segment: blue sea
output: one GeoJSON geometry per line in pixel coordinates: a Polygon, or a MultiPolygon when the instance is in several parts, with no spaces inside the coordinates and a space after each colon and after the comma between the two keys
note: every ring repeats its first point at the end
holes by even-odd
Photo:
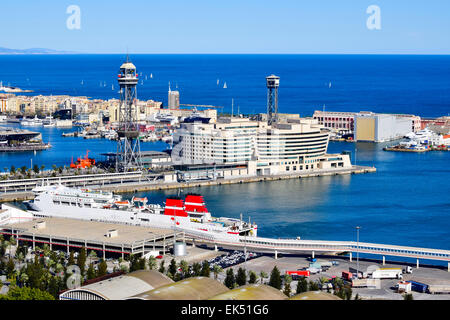
{"type": "MultiPolygon", "coordinates": [[[[204,196],[208,207],[214,216],[238,217],[242,214],[259,224],[259,235],[271,237],[299,237],[307,239],[356,240],[355,226],[361,226],[360,241],[450,249],[450,177],[450,152],[430,152],[422,154],[385,152],[381,149],[387,144],[330,142],[329,152],[352,151],[352,162],[360,165],[375,166],[378,172],[369,174],[327,177],[186,189],[182,193],[197,192],[204,196]]],[[[159,100],[167,104],[168,83],[179,90],[181,103],[223,106],[223,112],[231,112],[231,99],[234,98],[235,113],[238,105],[241,113],[266,112],[265,77],[273,73],[281,77],[279,96],[279,112],[294,113],[309,116],[316,110],[350,111],[368,111],[394,113],[409,113],[427,117],[447,115],[450,111],[450,56],[302,55],[134,55],[130,57],[144,81],[138,85],[138,98],[159,100]],[[225,81],[228,88],[222,88],[225,81]]],[[[31,55],[27,56],[0,56],[0,79],[4,83],[35,91],[31,94],[55,95],[59,94],[80,95],[105,99],[118,97],[118,93],[111,89],[112,83],[117,89],[116,78],[118,69],[125,57],[121,55],[31,55]]],[[[0,154],[0,168],[35,164],[49,166],[54,165],[68,165],[71,159],[84,154],[88,148],[94,157],[100,158],[100,153],[117,150],[115,143],[107,140],[84,140],[80,138],[63,138],[60,133],[70,131],[56,128],[40,128],[44,139],[54,145],[51,150],[34,153],[0,154]]],[[[162,203],[167,195],[177,194],[174,190],[144,193],[154,202],[162,203]]],[[[163,143],[142,143],[143,150],[164,150],[167,146],[163,143]]]]}

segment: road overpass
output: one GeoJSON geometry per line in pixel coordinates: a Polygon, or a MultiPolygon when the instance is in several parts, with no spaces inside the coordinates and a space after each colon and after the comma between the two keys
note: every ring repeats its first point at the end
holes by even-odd
{"type": "Polygon", "coordinates": [[[348,241],[330,241],[312,240],[290,239],[275,239],[271,238],[243,236],[229,237],[220,237],[196,231],[185,231],[186,238],[194,244],[205,244],[211,246],[231,249],[273,254],[276,259],[278,254],[296,254],[300,255],[307,254],[313,257],[317,254],[336,254],[348,252],[351,260],[353,259],[353,254],[360,253],[376,255],[381,256],[384,265],[386,256],[403,257],[416,259],[416,264],[419,268],[419,259],[446,261],[450,273],[450,250],[426,248],[384,244],[348,241]]]}

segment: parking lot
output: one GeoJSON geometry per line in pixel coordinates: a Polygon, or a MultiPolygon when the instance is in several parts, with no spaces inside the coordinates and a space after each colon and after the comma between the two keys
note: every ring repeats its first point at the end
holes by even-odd
{"type": "MultiPolygon", "coordinates": [[[[292,271],[308,267],[310,263],[306,257],[295,257],[289,256],[281,257],[276,260],[271,256],[261,256],[254,259],[242,262],[232,267],[236,272],[239,267],[256,272],[258,275],[262,270],[269,275],[276,264],[282,275],[288,270],[292,271]]],[[[352,288],[353,296],[357,295],[364,299],[399,300],[403,300],[403,296],[395,291],[395,286],[399,280],[393,279],[380,280],[381,289],[356,288],[352,288]]],[[[412,274],[404,274],[403,280],[425,281],[428,283],[440,283],[438,284],[450,283],[450,273],[445,270],[434,268],[425,267],[415,268],[414,266],[412,274]]],[[[318,257],[317,262],[337,260],[339,265],[332,266],[326,271],[311,275],[308,280],[316,281],[323,277],[328,278],[337,277],[341,277],[343,271],[347,271],[351,268],[356,270],[357,266],[357,261],[351,262],[347,259],[336,257],[323,259],[318,257]]],[[[433,294],[412,292],[414,300],[450,300],[450,294],[433,294]]],[[[365,272],[369,266],[376,266],[382,268],[404,268],[405,266],[387,263],[383,266],[382,264],[369,261],[363,261],[359,260],[359,270],[365,272]]],[[[291,286],[293,292],[295,292],[297,281],[292,281],[291,286]]]]}

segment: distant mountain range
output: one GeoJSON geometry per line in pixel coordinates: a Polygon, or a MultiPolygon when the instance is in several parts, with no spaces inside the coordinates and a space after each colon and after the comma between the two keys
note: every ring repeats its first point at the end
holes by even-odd
{"type": "Polygon", "coordinates": [[[12,49],[8,48],[0,47],[0,54],[65,54],[76,53],[74,52],[64,51],[60,51],[51,49],[41,48],[18,49],[12,49]]]}

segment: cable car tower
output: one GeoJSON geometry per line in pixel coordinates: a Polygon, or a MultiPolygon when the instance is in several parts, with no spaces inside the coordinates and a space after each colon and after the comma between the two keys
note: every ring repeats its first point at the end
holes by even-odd
{"type": "Polygon", "coordinates": [[[267,117],[268,125],[272,125],[273,123],[277,123],[278,119],[278,90],[280,79],[281,78],[272,74],[272,75],[266,77],[266,83],[268,91],[267,92],[267,117]]]}
{"type": "Polygon", "coordinates": [[[129,169],[141,169],[142,167],[139,137],[139,131],[137,121],[138,109],[136,103],[137,96],[136,87],[138,80],[135,65],[129,61],[129,58],[127,54],[127,61],[120,66],[120,70],[118,76],[118,81],[120,89],[119,122],[119,126],[117,130],[119,140],[117,146],[116,167],[116,171],[126,171],[129,169]]]}

